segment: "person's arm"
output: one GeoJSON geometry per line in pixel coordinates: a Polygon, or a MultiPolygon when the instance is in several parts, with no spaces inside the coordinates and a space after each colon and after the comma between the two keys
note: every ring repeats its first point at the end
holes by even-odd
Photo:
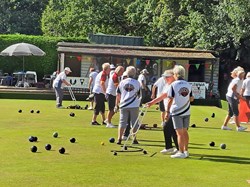
{"type": "Polygon", "coordinates": [[[90,77],[88,85],[89,91],[91,89],[91,85],[93,81],[93,79],[94,78],[90,77]]]}
{"type": "Polygon", "coordinates": [[[158,86],[154,85],[153,84],[152,90],[151,99],[155,99],[155,95],[156,87],[158,86]]]}
{"type": "Polygon", "coordinates": [[[237,99],[238,99],[242,98],[241,97],[239,93],[237,91],[237,84],[234,84],[232,88],[232,90],[235,97],[236,95],[237,99]]]}
{"type": "Polygon", "coordinates": [[[165,108],[166,113],[165,116],[165,120],[168,121],[170,117],[170,109],[173,102],[173,97],[169,97],[167,101],[167,104],[165,108]]]}
{"type": "Polygon", "coordinates": [[[119,93],[117,93],[116,97],[116,101],[114,109],[115,114],[117,111],[118,113],[120,101],[121,97],[121,94],[119,93]]]}
{"type": "Polygon", "coordinates": [[[158,103],[167,97],[167,93],[164,93],[162,94],[158,97],[147,103],[146,104],[147,107],[150,107],[155,104],[158,103]]]}
{"type": "Polygon", "coordinates": [[[119,84],[119,76],[118,78],[117,74],[114,73],[112,77],[112,78],[115,88],[117,88],[119,84]]]}
{"type": "Polygon", "coordinates": [[[105,81],[101,81],[100,84],[104,94],[105,92],[106,94],[106,90],[105,81]]]}
{"type": "Polygon", "coordinates": [[[105,84],[107,77],[106,73],[104,72],[103,72],[101,77],[100,84],[104,94],[105,92],[106,94],[106,88],[105,84]]]}
{"type": "Polygon", "coordinates": [[[64,79],[62,81],[65,85],[70,86],[72,85],[67,81],[64,79]]]}

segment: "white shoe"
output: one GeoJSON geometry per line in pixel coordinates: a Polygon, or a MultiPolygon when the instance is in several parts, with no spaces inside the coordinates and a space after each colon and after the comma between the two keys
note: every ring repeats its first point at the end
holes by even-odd
{"type": "Polygon", "coordinates": [[[173,148],[169,148],[171,149],[164,149],[161,151],[160,152],[160,153],[165,154],[175,154],[177,149],[173,148]]]}
{"type": "Polygon", "coordinates": [[[128,137],[126,136],[122,136],[122,140],[125,140],[123,141],[127,140],[128,137]]]}
{"type": "Polygon", "coordinates": [[[55,108],[59,109],[64,109],[66,107],[61,106],[59,106],[55,108]]]}
{"type": "Polygon", "coordinates": [[[107,123],[106,128],[116,128],[113,124],[109,123],[107,123]]]}
{"type": "Polygon", "coordinates": [[[88,110],[93,110],[93,107],[88,107],[88,110]]]}
{"type": "Polygon", "coordinates": [[[176,154],[172,155],[171,154],[171,158],[186,158],[186,157],[185,153],[182,153],[178,151],[176,154]]]}
{"type": "Polygon", "coordinates": [[[187,159],[189,156],[189,152],[188,151],[184,151],[184,153],[186,156],[187,159]]]}
{"type": "Polygon", "coordinates": [[[223,130],[232,130],[232,128],[227,127],[229,126],[224,126],[224,125],[220,128],[223,130]]]}
{"type": "Polygon", "coordinates": [[[240,132],[240,131],[244,131],[248,128],[247,127],[239,126],[241,127],[237,127],[237,131],[240,132]]]}

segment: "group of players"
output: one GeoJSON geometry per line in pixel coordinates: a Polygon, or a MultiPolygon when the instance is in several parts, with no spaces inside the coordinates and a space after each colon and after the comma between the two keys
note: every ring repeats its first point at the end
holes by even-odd
{"type": "MultiPolygon", "coordinates": [[[[89,88],[93,95],[95,106],[91,105],[89,109],[94,109],[91,125],[101,125],[97,120],[97,116],[101,113],[102,120],[102,124],[109,128],[115,128],[111,121],[114,114],[119,110],[120,114],[118,133],[118,139],[117,144],[120,144],[129,134],[130,126],[133,126],[133,131],[136,132],[139,125],[137,120],[139,113],[139,108],[144,97],[147,88],[146,80],[147,70],[145,69],[140,72],[138,79],[136,79],[137,71],[134,66],[128,66],[125,71],[123,66],[116,67],[105,62],[102,66],[102,71],[98,73],[92,69],[90,75],[89,88]],[[109,109],[106,117],[105,115],[105,100],[107,100],[109,109]]],[[[162,123],[165,140],[165,148],[160,152],[164,154],[172,154],[171,158],[187,158],[189,155],[188,148],[189,138],[187,129],[190,121],[190,104],[193,100],[191,86],[188,82],[184,80],[185,76],[185,70],[181,65],[176,65],[173,69],[167,70],[162,75],[155,83],[152,89],[152,100],[144,106],[149,107],[159,102],[161,114],[162,123]],[[155,92],[157,86],[157,96],[155,99],[155,92]],[[175,145],[175,149],[172,145],[172,138],[175,145]]],[[[240,125],[238,104],[240,99],[246,100],[249,109],[250,103],[250,73],[248,73],[244,81],[245,73],[243,67],[236,67],[231,73],[232,80],[228,87],[226,96],[228,103],[228,113],[221,128],[223,130],[233,130],[228,125],[230,118],[234,116],[234,120],[237,131],[245,131],[247,128],[240,125]]],[[[66,76],[72,71],[67,66],[56,78],[53,84],[56,95],[56,108],[63,108],[62,103],[63,92],[62,85],[72,86],[66,80],[66,76]]],[[[133,143],[138,145],[138,142],[134,136],[133,143]]]]}
{"type": "MultiPolygon", "coordinates": [[[[127,131],[126,129],[131,125],[133,126],[132,131],[136,132],[139,125],[137,120],[139,113],[139,108],[141,105],[141,100],[144,98],[147,87],[146,86],[146,75],[149,72],[145,69],[140,72],[138,79],[136,79],[137,72],[134,66],[127,67],[126,70],[121,66],[116,67],[112,72],[110,63],[104,63],[102,66],[102,71],[95,75],[93,79],[93,73],[90,73],[90,83],[93,83],[93,87],[89,86],[90,90],[94,95],[94,101],[95,105],[91,125],[102,125],[97,122],[97,116],[101,113],[102,120],[102,124],[109,128],[113,128],[115,127],[111,122],[113,115],[119,110],[120,114],[119,123],[117,144],[121,144],[123,139],[126,139],[123,134],[127,131]],[[107,100],[109,109],[108,111],[107,118],[105,118],[105,100],[107,100]]],[[[154,104],[160,102],[161,110],[162,111],[166,111],[163,116],[163,126],[166,148],[160,152],[164,154],[170,153],[172,158],[186,158],[189,156],[188,147],[189,138],[187,129],[188,129],[190,118],[190,102],[193,100],[191,88],[190,84],[184,80],[185,76],[185,69],[181,66],[175,66],[174,69],[166,70],[162,76],[162,86],[161,95],[144,105],[148,108],[154,104]],[[175,144],[175,149],[172,145],[172,137],[175,144]]],[[[136,137],[133,137],[133,144],[138,144],[136,137]]]]}

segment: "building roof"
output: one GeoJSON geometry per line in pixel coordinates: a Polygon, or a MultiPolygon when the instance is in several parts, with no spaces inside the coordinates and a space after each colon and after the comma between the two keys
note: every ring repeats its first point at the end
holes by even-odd
{"type": "Polygon", "coordinates": [[[135,46],[105,45],[97,44],[75,43],[63,42],[59,42],[57,51],[60,53],[74,53],[90,55],[108,55],[115,56],[138,57],[144,57],[157,58],[180,59],[193,59],[197,60],[200,59],[207,60],[211,60],[216,59],[216,57],[212,55],[213,51],[203,50],[199,50],[192,48],[179,48],[157,47],[153,47],[135,46]]]}

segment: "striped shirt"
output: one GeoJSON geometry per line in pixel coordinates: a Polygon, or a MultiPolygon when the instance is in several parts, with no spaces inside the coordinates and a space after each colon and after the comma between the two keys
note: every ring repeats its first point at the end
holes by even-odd
{"type": "Polygon", "coordinates": [[[121,94],[120,107],[121,108],[132,108],[139,107],[140,103],[140,83],[136,79],[128,78],[123,80],[122,80],[119,85],[117,89],[117,93],[120,94],[121,94]]]}
{"type": "Polygon", "coordinates": [[[192,93],[191,86],[187,81],[183,80],[176,80],[178,81],[174,81],[170,86],[167,93],[168,97],[169,98],[173,98],[173,102],[170,109],[170,112],[172,116],[185,116],[190,115],[190,97],[192,97],[192,93]]]}

